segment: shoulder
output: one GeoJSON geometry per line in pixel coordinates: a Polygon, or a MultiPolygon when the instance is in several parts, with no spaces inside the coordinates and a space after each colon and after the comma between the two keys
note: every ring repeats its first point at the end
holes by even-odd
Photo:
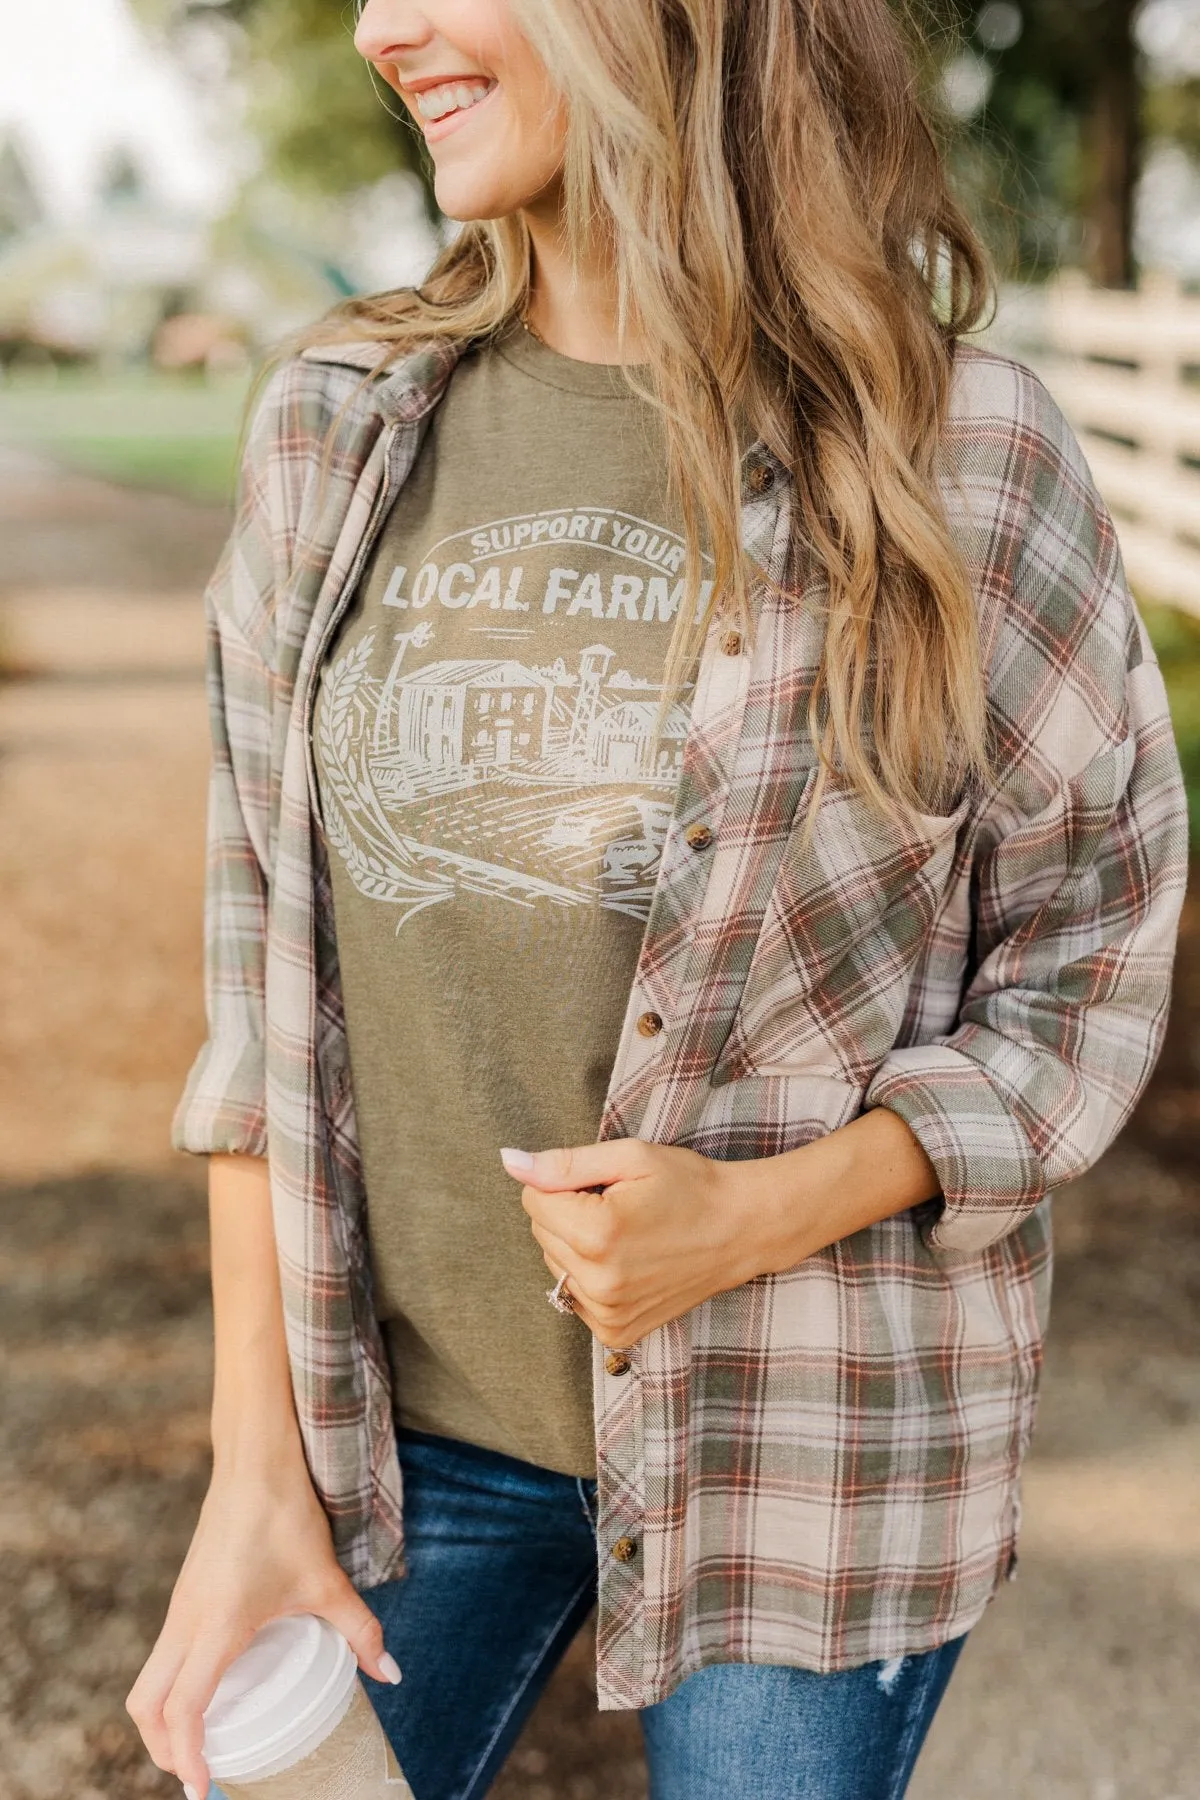
{"type": "Polygon", "coordinates": [[[386,421],[407,421],[420,416],[442,394],[462,349],[449,341],[419,342],[397,350],[378,340],[349,340],[312,344],[278,362],[262,385],[247,438],[250,455],[273,466],[286,486],[305,481],[315,467],[353,483],[386,421]]]}
{"type": "Polygon", "coordinates": [[[242,433],[231,531],[206,591],[206,606],[218,626],[253,651],[268,668],[273,666],[279,622],[278,609],[294,571],[318,555],[364,464],[373,432],[370,394],[358,391],[365,375],[359,366],[315,360],[301,353],[278,360],[259,376],[248,400],[242,433]]]}
{"type": "Polygon", "coordinates": [[[238,477],[234,525],[223,562],[211,587],[212,603],[269,664],[280,634],[290,643],[300,630],[304,605],[310,604],[333,554],[363,477],[387,423],[417,419],[436,400],[454,365],[458,351],[446,343],[421,343],[399,352],[376,340],[348,340],[312,344],[274,362],[258,379],[245,424],[238,477]],[[291,610],[281,622],[277,608],[285,596],[291,610]]]}
{"type": "Polygon", "coordinates": [[[318,354],[306,349],[279,361],[264,378],[252,406],[246,436],[246,457],[252,466],[282,475],[301,473],[320,462],[335,426],[350,437],[375,418],[374,391],[379,382],[371,380],[371,364],[363,359],[364,346],[323,346],[318,354]],[[355,354],[337,354],[344,349],[355,354]]]}
{"type": "Polygon", "coordinates": [[[995,506],[1002,506],[1019,519],[1057,496],[1057,488],[1066,481],[1094,496],[1094,484],[1078,439],[1046,385],[1032,369],[1013,358],[981,346],[960,344],[956,352],[945,438],[946,458],[951,474],[977,488],[990,487],[995,506]]]}
{"type": "Polygon", "coordinates": [[[1039,375],[1013,359],[979,347],[961,346],[957,355],[945,448],[945,490],[948,514],[967,559],[978,599],[981,636],[994,715],[1011,743],[1029,751],[1034,742],[1067,777],[1106,745],[1120,743],[1126,732],[1127,681],[1131,670],[1152,654],[1129,589],[1112,518],[1098,490],[1076,434],[1039,375]]]}
{"type": "Polygon", "coordinates": [[[1075,432],[1040,376],[1016,360],[974,347],[959,349],[945,441],[945,474],[948,496],[956,494],[974,528],[988,533],[985,548],[991,574],[1032,601],[1039,592],[1058,592],[1057,610],[1065,597],[1099,624],[1102,614],[1124,631],[1133,613],[1115,528],[1075,432]]]}
{"type": "Polygon", "coordinates": [[[1128,614],[1127,593],[1115,529],[1075,431],[1039,374],[1015,359],[981,347],[961,345],[957,351],[943,451],[944,478],[950,510],[969,534],[985,533],[983,546],[992,573],[1015,583],[1092,578],[1092,591],[1111,590],[1120,612],[1128,614]]]}

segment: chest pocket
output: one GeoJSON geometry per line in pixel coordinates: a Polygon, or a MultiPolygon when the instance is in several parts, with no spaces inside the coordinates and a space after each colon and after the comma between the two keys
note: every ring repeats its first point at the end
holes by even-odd
{"type": "Polygon", "coordinates": [[[949,815],[917,815],[901,824],[885,819],[852,791],[827,791],[804,843],[805,805],[800,806],[772,890],[728,1038],[718,1058],[712,1079],[718,1084],[749,1075],[813,1073],[864,1085],[895,1042],[909,995],[914,967],[948,887],[959,831],[969,811],[969,798],[949,815]]]}

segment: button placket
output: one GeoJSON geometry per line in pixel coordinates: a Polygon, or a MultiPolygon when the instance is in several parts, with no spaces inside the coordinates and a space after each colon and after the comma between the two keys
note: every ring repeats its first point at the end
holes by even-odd
{"type": "MultiPolygon", "coordinates": [[[[740,739],[742,716],[751,676],[751,657],[720,654],[720,637],[714,630],[709,638],[694,701],[694,719],[699,721],[699,728],[712,734],[713,747],[722,742],[731,765],[740,739]]],[[[615,1063],[605,1104],[607,1110],[612,1095],[628,1084],[646,1079],[651,1063],[658,1058],[666,1022],[662,1013],[645,1005],[652,992],[657,997],[668,990],[674,975],[666,964],[656,967],[653,985],[643,980],[640,966],[634,977],[640,988],[641,1010],[634,1014],[633,1029],[615,1063]]],[[[708,852],[716,842],[725,796],[718,788],[707,795],[709,817],[685,828],[673,823],[664,846],[659,883],[674,882],[685,867],[694,867],[698,855],[708,852]]],[[[687,955],[687,945],[680,943],[680,957],[687,955]]]]}
{"type": "Polygon", "coordinates": [[[599,1462],[597,1534],[599,1555],[599,1607],[603,1618],[602,1651],[598,1675],[606,1691],[620,1691],[623,1705],[640,1705],[644,1687],[646,1547],[646,1486],[644,1456],[644,1397],[639,1376],[643,1367],[643,1347],[605,1349],[595,1344],[595,1365],[599,1378],[599,1462]]]}
{"type": "MultiPolygon", "coordinates": [[[[599,1600],[601,1653],[598,1680],[604,1705],[643,1705],[652,1676],[647,1600],[657,1603],[663,1592],[663,1540],[658,1526],[648,1527],[647,1441],[653,1446],[650,1491],[662,1480],[662,1445],[670,1439],[671,1417],[666,1395],[664,1333],[654,1331],[640,1347],[633,1380],[612,1376],[601,1359],[604,1408],[599,1485],[601,1546],[609,1546],[600,1570],[599,1600]]],[[[681,928],[681,903],[673,892],[671,907],[653,908],[621,1047],[605,1101],[606,1117],[619,1118],[623,1134],[654,1136],[660,1109],[654,1071],[662,1050],[662,1020],[647,1033],[640,1025],[649,1004],[663,1005],[674,1031],[686,1023],[692,968],[701,954],[694,937],[681,928]]],[[[742,739],[754,665],[761,659],[724,621],[713,626],[697,679],[691,728],[701,740],[703,754],[685,760],[685,814],[719,838],[742,739]]],[[[786,487],[772,472],[764,487],[777,489],[768,499],[748,489],[743,521],[744,547],[777,579],[782,579],[787,542],[786,487]]],[[[664,850],[658,885],[667,890],[678,877],[689,892],[708,887],[719,865],[720,847],[701,863],[686,839],[686,828],[673,823],[664,850]]]]}

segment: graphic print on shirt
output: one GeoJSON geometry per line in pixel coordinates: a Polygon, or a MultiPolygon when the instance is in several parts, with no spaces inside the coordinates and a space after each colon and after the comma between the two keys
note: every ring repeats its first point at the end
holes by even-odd
{"type": "MultiPolygon", "coordinates": [[[[690,688],[659,718],[664,645],[682,600],[684,547],[678,535],[612,508],[577,508],[517,516],[466,529],[432,546],[418,570],[395,566],[381,600],[398,624],[388,645],[376,616],[325,670],[315,738],[326,790],[326,831],[359,893],[398,908],[397,930],[418,911],[467,890],[528,906],[597,904],[644,920],[648,913],[683,756],[690,688]],[[572,542],[603,553],[603,566],[582,572],[567,565],[572,542]],[[561,564],[545,570],[545,548],[562,541],[561,564]],[[636,644],[645,633],[645,665],[638,666],[636,644]],[[536,575],[520,558],[538,550],[536,575]]],[[[705,608],[713,583],[705,578],[696,607],[705,608]]]]}

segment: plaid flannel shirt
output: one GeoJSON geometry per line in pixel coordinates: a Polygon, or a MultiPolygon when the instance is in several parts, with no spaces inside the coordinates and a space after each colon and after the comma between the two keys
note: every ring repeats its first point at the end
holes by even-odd
{"type": "MultiPolygon", "coordinates": [[[[758,596],[754,638],[736,654],[715,626],[704,647],[678,790],[600,1128],[735,1160],[779,1154],[883,1105],[905,1118],[940,1174],[941,1198],[842,1240],[797,1268],[719,1294],[640,1342],[627,1375],[593,1361],[600,1503],[598,1681],[602,1708],[653,1704],[698,1666],[728,1660],[832,1670],[929,1648],[970,1628],[1015,1560],[1019,1465],[1031,1433],[1049,1282],[1048,1194],[1094,1162],[1124,1122],[1151,1072],[1164,1029],[1186,851],[1184,795],[1160,672],[1124,580],[1115,534],[1075,439],[1041,384],[1023,367],[978,349],[960,350],[946,447],[945,499],[976,590],[998,762],[994,787],[899,829],[847,791],[830,792],[803,842],[815,758],[805,713],[821,650],[820,572],[803,570],[799,601],[758,596]],[[685,837],[698,823],[714,834],[702,854],[685,837]],[[646,1037],[637,1019],[652,1010],[664,1028],[646,1037]]],[[[309,349],[274,373],[257,407],[240,472],[235,524],[206,594],[213,741],[206,932],[208,1033],[174,1120],[178,1148],[268,1156],[299,1428],[342,1566],[361,1589],[403,1573],[403,1533],[389,1371],[371,1296],[368,1233],[311,738],[315,674],[387,510],[406,477],[457,353],[437,346],[396,361],[354,398],[373,348],[309,349]]],[[[785,577],[793,487],[790,472],[759,442],[745,458],[744,545],[772,577],[785,577]]]]}

